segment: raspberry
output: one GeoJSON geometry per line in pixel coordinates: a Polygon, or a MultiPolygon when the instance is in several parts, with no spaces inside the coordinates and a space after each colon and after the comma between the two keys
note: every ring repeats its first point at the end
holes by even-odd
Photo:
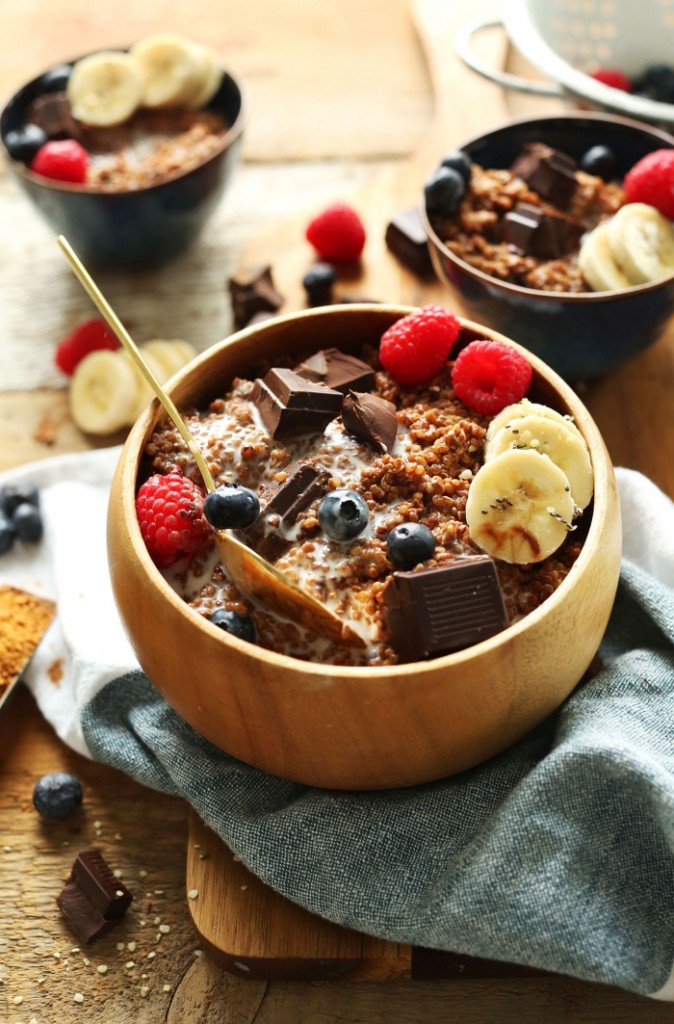
{"type": "Polygon", "coordinates": [[[156,474],[148,478],[139,489],[136,500],[136,510],[141,533],[149,553],[156,565],[166,567],[182,556],[195,554],[206,549],[211,535],[210,529],[203,515],[204,494],[199,487],[178,471],[173,471],[167,475],[156,474]]]}
{"type": "Polygon", "coordinates": [[[669,219],[674,221],[674,149],[660,149],[649,153],[634,165],[625,176],[623,183],[625,198],[628,203],[643,202],[656,208],[661,214],[669,219]]]}
{"type": "Polygon", "coordinates": [[[114,350],[120,347],[119,342],[114,334],[103,320],[95,318],[83,323],[61,340],[56,349],[54,358],[56,366],[66,375],[72,376],[77,366],[82,359],[91,352],[102,349],[114,350]]]}
{"type": "Polygon", "coordinates": [[[455,394],[469,408],[481,415],[494,415],[510,404],[519,401],[527,394],[532,378],[532,369],[527,360],[513,348],[501,342],[488,340],[478,340],[470,343],[457,355],[452,372],[452,378],[455,394]]]}
{"type": "Polygon", "coordinates": [[[407,385],[423,384],[431,379],[442,369],[459,334],[460,326],[456,317],[438,305],[427,305],[420,311],[409,315],[397,321],[382,335],[379,352],[381,363],[399,383],[407,385]]]}
{"type": "Polygon", "coordinates": [[[628,76],[618,69],[606,68],[602,68],[592,73],[591,77],[601,83],[613,88],[621,90],[630,93],[632,92],[632,83],[628,76]]]}
{"type": "Polygon", "coordinates": [[[346,204],[337,203],[327,208],[310,222],[306,230],[306,238],[314,247],[324,261],[331,263],[343,263],[355,261],[360,257],[366,240],[365,228],[358,214],[346,204]]]}
{"type": "Polygon", "coordinates": [[[84,184],[87,176],[88,160],[88,153],[77,141],[70,139],[48,141],[39,149],[30,164],[30,170],[37,174],[53,179],[75,183],[84,184]]]}

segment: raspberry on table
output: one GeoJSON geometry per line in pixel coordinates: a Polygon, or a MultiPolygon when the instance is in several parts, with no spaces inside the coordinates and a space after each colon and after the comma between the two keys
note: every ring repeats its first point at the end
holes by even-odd
{"type": "Polygon", "coordinates": [[[517,350],[501,342],[484,339],[471,342],[457,356],[452,371],[452,380],[455,394],[467,407],[481,415],[494,415],[510,404],[521,400],[527,393],[531,384],[532,372],[530,364],[517,350]]]}
{"type": "Polygon", "coordinates": [[[89,159],[87,151],[76,141],[72,139],[52,140],[45,143],[37,152],[30,164],[30,170],[45,177],[57,180],[80,184],[86,183],[89,159]]]}
{"type": "Polygon", "coordinates": [[[631,93],[633,88],[631,80],[628,76],[618,69],[608,68],[600,68],[591,74],[591,77],[597,81],[610,87],[631,93]]]}
{"type": "Polygon", "coordinates": [[[77,366],[85,356],[94,351],[104,349],[114,350],[120,347],[120,343],[112,331],[102,319],[94,318],[81,324],[59,342],[55,352],[55,364],[65,375],[72,376],[77,366]]]}
{"type": "Polygon", "coordinates": [[[427,305],[420,310],[397,321],[383,334],[380,344],[379,355],[382,365],[399,383],[412,386],[422,384],[432,379],[444,366],[451,350],[459,335],[460,325],[457,317],[438,305],[427,305]]]}
{"type": "Polygon", "coordinates": [[[316,250],[323,261],[330,263],[346,263],[356,261],[362,253],[366,239],[366,232],[361,219],[353,208],[343,203],[336,203],[327,208],[310,222],[306,230],[306,238],[316,250]]]}
{"type": "Polygon", "coordinates": [[[203,513],[204,494],[196,484],[177,470],[166,475],[154,474],[141,485],[136,498],[136,512],[142,536],[150,556],[158,567],[167,567],[184,555],[192,555],[205,550],[208,546],[212,534],[203,513]]]}
{"type": "Polygon", "coordinates": [[[625,176],[623,184],[626,203],[641,202],[655,207],[661,214],[669,219],[674,221],[674,149],[660,149],[647,154],[630,169],[625,176]]]}

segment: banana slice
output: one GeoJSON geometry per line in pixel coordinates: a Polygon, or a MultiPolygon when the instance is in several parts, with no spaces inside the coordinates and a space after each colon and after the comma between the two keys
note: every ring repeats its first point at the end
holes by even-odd
{"type": "Polygon", "coordinates": [[[614,258],[632,284],[639,284],[657,280],[674,272],[674,226],[656,208],[641,202],[624,205],[607,223],[609,239],[614,258]]]}
{"type": "Polygon", "coordinates": [[[541,416],[563,424],[573,433],[582,438],[581,434],[570,416],[561,414],[545,404],[532,402],[524,397],[519,402],[511,404],[494,416],[487,429],[485,441],[485,460],[487,456],[487,451],[490,443],[496,433],[503,427],[515,420],[532,414],[541,416]]]}
{"type": "Polygon", "coordinates": [[[511,563],[526,564],[541,561],[559,548],[571,528],[574,506],[567,477],[549,458],[534,451],[513,449],[505,452],[481,467],[470,485],[466,506],[466,518],[471,538],[476,545],[493,557],[511,563]]]}
{"type": "Polygon", "coordinates": [[[91,434],[110,434],[131,424],[135,418],[136,378],[131,364],[120,357],[120,351],[98,350],[88,354],[77,366],[70,385],[70,407],[73,420],[80,429],[91,434]]]}
{"type": "Polygon", "coordinates": [[[223,77],[223,72],[218,54],[209,47],[193,43],[199,58],[201,70],[201,85],[188,103],[189,108],[197,109],[203,107],[212,99],[219,87],[223,77]]]}
{"type": "Polygon", "coordinates": [[[132,115],[140,103],[143,89],[143,77],[141,69],[133,57],[125,53],[114,51],[100,51],[76,62],[67,83],[67,95],[74,117],[86,124],[97,126],[108,126],[122,123],[132,115]]]}
{"type": "Polygon", "coordinates": [[[574,503],[578,508],[583,509],[589,504],[593,493],[593,471],[587,447],[581,436],[572,434],[565,425],[548,418],[532,414],[515,421],[497,431],[489,445],[489,451],[485,455],[485,463],[491,462],[510,449],[521,450],[531,450],[538,454],[544,454],[562,470],[568,481],[574,503]]]}
{"type": "Polygon", "coordinates": [[[191,103],[195,95],[203,88],[206,69],[206,65],[199,51],[199,47],[190,40],[176,33],[159,33],[140,40],[129,51],[141,67],[144,80],[141,105],[151,108],[171,107],[191,103]]]}
{"type": "MultiPolygon", "coordinates": [[[[154,397],[154,392],[152,388],[125,350],[121,349],[114,352],[122,361],[126,362],[133,375],[132,396],[132,413],[127,425],[132,424],[150,403],[154,397]]],[[[169,378],[169,373],[156,356],[149,352],[143,352],[145,362],[162,386],[169,378]]]]}
{"type": "Polygon", "coordinates": [[[144,343],[140,347],[144,356],[151,355],[160,363],[167,375],[166,379],[168,380],[194,358],[196,351],[188,342],[177,340],[153,339],[144,343]]]}
{"type": "Polygon", "coordinates": [[[578,262],[581,273],[593,290],[598,291],[609,291],[629,288],[632,283],[617,263],[614,257],[610,241],[609,227],[607,222],[603,222],[583,237],[580,248],[578,262]]]}

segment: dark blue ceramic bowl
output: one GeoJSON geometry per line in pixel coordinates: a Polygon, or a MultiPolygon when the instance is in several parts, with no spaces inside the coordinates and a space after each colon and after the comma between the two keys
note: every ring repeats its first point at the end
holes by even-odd
{"type": "MultiPolygon", "coordinates": [[[[498,280],[473,267],[453,254],[433,229],[423,208],[422,210],[432,261],[438,276],[458,292],[469,316],[520,342],[571,383],[589,381],[604,376],[655,342],[665,321],[674,311],[674,274],[656,282],[611,292],[557,293],[535,290],[498,280]]],[[[615,116],[594,113],[562,114],[515,121],[461,145],[476,163],[488,168],[508,168],[519,154],[524,143],[538,140],[579,159],[591,146],[603,142],[615,152],[618,176],[622,177],[631,166],[652,150],[674,147],[674,138],[659,129],[615,116]]]]}
{"type": "Polygon", "coordinates": [[[226,72],[219,89],[206,108],[220,114],[229,128],[218,151],[204,163],[166,181],[143,189],[113,192],[55,181],[33,174],[25,165],[10,158],[4,144],[7,133],[23,125],[26,110],[35,97],[43,92],[42,75],[27,84],[12,96],[0,116],[0,135],[5,156],[19,184],[57,234],[63,234],[81,258],[90,266],[124,269],[156,267],[173,259],[194,241],[218,203],[239,159],[245,116],[245,105],[242,85],[226,72]]]}

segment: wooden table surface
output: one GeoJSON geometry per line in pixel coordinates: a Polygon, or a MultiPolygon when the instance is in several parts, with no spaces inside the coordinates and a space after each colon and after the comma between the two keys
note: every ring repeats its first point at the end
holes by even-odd
{"type": "MultiPolygon", "coordinates": [[[[188,807],[180,800],[150,792],[119,773],[83,759],[57,740],[26,691],[20,688],[0,722],[0,1021],[10,1024],[65,1022],[231,1024],[448,1021],[476,1022],[671,1022],[671,1008],[612,989],[551,976],[442,982],[318,983],[245,981],[228,975],[203,954],[189,916],[185,888],[188,807]],[[53,903],[78,851],[97,844],[137,896],[122,925],[91,947],[78,949],[53,903]],[[84,810],[74,823],[44,824],[31,807],[32,786],[39,775],[61,769],[73,772],[84,784],[84,810]]],[[[213,43],[248,83],[253,108],[242,167],[222,208],[195,251],[170,268],[153,274],[104,276],[104,287],[142,339],[160,333],[166,320],[201,348],[227,334],[232,324],[223,283],[235,267],[267,252],[277,264],[290,309],[302,303],[298,281],[292,277],[307,253],[285,256],[289,222],[297,227],[307,210],[350,195],[367,206],[369,227],[413,201],[434,158],[475,131],[524,108],[461,68],[448,43],[467,12],[460,0],[293,0],[174,4],[168,16],[162,0],[107,5],[76,0],[2,0],[0,27],[11,41],[0,67],[0,97],[58,59],[103,47],[114,47],[164,27],[213,43]]],[[[0,215],[8,229],[0,269],[0,421],[3,425],[0,471],[59,452],[83,450],[120,440],[85,438],[70,421],[66,391],[50,366],[50,354],[62,333],[92,312],[54,249],[52,237],[4,174],[0,174],[0,215]]],[[[584,394],[616,463],[642,470],[674,497],[674,435],[667,402],[674,385],[674,338],[670,331],[652,350],[584,394]]],[[[432,294],[388,259],[380,240],[372,243],[362,281],[353,281],[353,291],[376,298],[417,302],[432,294]]],[[[476,0],[469,15],[494,13],[496,0],[476,0]]],[[[488,43],[490,57],[504,56],[503,40],[488,43]]]]}

